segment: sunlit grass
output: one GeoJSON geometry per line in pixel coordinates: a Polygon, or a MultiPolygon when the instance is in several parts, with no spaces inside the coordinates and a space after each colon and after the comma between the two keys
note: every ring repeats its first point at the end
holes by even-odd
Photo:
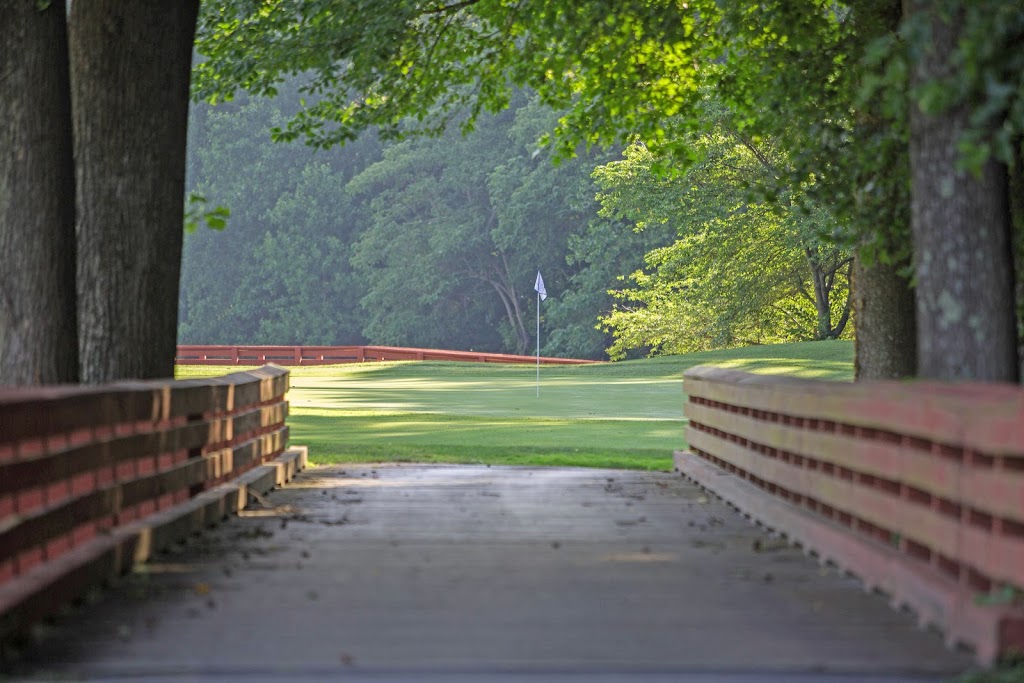
{"type": "MultiPolygon", "coordinates": [[[[435,362],[385,362],[292,368],[290,397],[291,442],[309,446],[313,462],[374,462],[378,461],[469,462],[497,464],[568,465],[654,469],[670,469],[672,450],[685,448],[682,382],[682,371],[695,365],[710,364],[744,370],[832,380],[852,379],[852,345],[848,342],[817,342],[736,349],[593,365],[542,367],[539,398],[534,366],[435,362]]],[[[194,366],[177,368],[180,377],[217,376],[240,368],[194,366]]]]}

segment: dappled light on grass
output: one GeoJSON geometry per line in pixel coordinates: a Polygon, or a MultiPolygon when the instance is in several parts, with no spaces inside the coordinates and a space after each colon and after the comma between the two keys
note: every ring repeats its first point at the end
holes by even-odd
{"type": "Polygon", "coordinates": [[[848,364],[837,361],[821,361],[813,367],[799,361],[783,359],[768,359],[760,360],[738,359],[716,363],[720,367],[760,374],[769,374],[784,375],[808,379],[823,379],[827,380],[846,379],[852,380],[852,376],[847,378],[843,376],[848,372],[848,364]]]}
{"type": "MultiPolygon", "coordinates": [[[[712,364],[746,371],[835,380],[852,380],[853,345],[845,340],[751,347],[592,365],[541,367],[540,398],[536,394],[536,370],[534,366],[440,362],[381,362],[292,368],[289,423],[292,443],[309,446],[311,460],[316,463],[399,461],[669,469],[673,451],[686,448],[682,372],[695,365],[712,364]]],[[[179,376],[213,376],[237,369],[209,367],[178,368],[179,376]]]]}
{"type": "Polygon", "coordinates": [[[668,469],[672,451],[684,447],[683,422],[649,422],[604,420],[490,418],[423,413],[355,415],[343,410],[335,411],[318,410],[315,416],[297,408],[290,417],[293,433],[303,435],[303,444],[308,445],[319,461],[366,461],[365,453],[386,454],[383,459],[405,458],[420,459],[424,454],[459,456],[458,462],[486,462],[510,464],[538,463],[538,457],[557,458],[559,464],[589,464],[587,459],[600,458],[602,463],[613,458],[639,468],[668,469]]]}
{"type": "Polygon", "coordinates": [[[341,378],[331,379],[294,377],[290,397],[291,405],[297,409],[336,409],[387,412],[428,412],[450,414],[520,418],[553,416],[577,418],[645,419],[681,419],[680,378],[635,378],[546,377],[542,372],[540,398],[536,394],[535,377],[529,377],[530,369],[515,376],[502,373],[489,377],[438,377],[434,383],[419,378],[412,383],[396,369],[373,378],[341,378]]]}

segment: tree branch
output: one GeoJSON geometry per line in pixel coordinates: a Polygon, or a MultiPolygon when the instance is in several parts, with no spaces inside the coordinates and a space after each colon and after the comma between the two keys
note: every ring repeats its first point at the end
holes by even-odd
{"type": "Polygon", "coordinates": [[[838,262],[833,266],[825,271],[827,275],[833,275],[843,267],[852,263],[854,257],[850,256],[845,258],[838,262]]]}
{"type": "Polygon", "coordinates": [[[765,154],[755,147],[753,143],[737,131],[730,129],[731,134],[745,146],[766,169],[770,171],[774,177],[778,178],[778,171],[776,167],[765,154]]]}
{"type": "Polygon", "coordinates": [[[843,313],[832,333],[832,338],[837,338],[841,336],[850,317],[852,306],[852,290],[848,290],[843,313]]]}
{"type": "Polygon", "coordinates": [[[425,10],[424,14],[439,14],[452,12],[456,12],[467,7],[480,3],[480,0],[462,0],[462,1],[447,5],[442,5],[433,9],[425,10]]]}
{"type": "Polygon", "coordinates": [[[797,280],[796,285],[797,291],[809,301],[813,304],[816,304],[816,300],[807,290],[802,280],[797,280]]]}

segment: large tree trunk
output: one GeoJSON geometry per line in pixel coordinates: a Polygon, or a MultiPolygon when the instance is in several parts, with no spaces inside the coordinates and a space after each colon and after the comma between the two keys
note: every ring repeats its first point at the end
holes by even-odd
{"type": "MultiPolygon", "coordinates": [[[[979,177],[956,168],[959,155],[957,144],[967,125],[970,111],[965,105],[934,114],[925,113],[916,104],[911,107],[910,159],[912,180],[911,225],[914,238],[918,337],[919,376],[945,380],[972,379],[1016,382],[1018,377],[1017,345],[1006,168],[993,160],[985,165],[979,177]]],[[[912,86],[948,75],[954,67],[950,59],[955,47],[959,22],[955,16],[949,25],[941,20],[935,0],[911,2],[912,11],[928,13],[932,32],[931,49],[923,53],[912,74],[912,86]]]]}
{"type": "Polygon", "coordinates": [[[74,185],[65,6],[63,0],[54,0],[40,10],[38,3],[25,0],[0,0],[0,259],[0,385],[21,385],[78,381],[78,363],[75,284],[74,185]]]}
{"type": "Polygon", "coordinates": [[[861,258],[854,260],[854,276],[851,284],[854,298],[856,332],[855,351],[855,377],[859,380],[906,378],[916,375],[916,329],[914,295],[907,278],[901,276],[897,268],[876,261],[867,266],[861,258]]]}
{"type": "Polygon", "coordinates": [[[1011,221],[1013,228],[1013,244],[1015,283],[1016,287],[1015,306],[1017,329],[1018,372],[1020,378],[1024,378],[1024,139],[1016,143],[1014,165],[1010,173],[1010,182],[1009,186],[1011,221]]]}
{"type": "Polygon", "coordinates": [[[77,194],[79,336],[83,381],[90,382],[172,376],[176,339],[180,265],[182,246],[184,178],[190,67],[198,0],[86,0],[72,3],[70,30],[77,194]]]}
{"type": "MultiPolygon", "coordinates": [[[[851,285],[856,332],[855,341],[855,376],[857,380],[897,379],[915,376],[917,370],[916,328],[914,292],[909,279],[900,275],[901,267],[909,264],[885,265],[876,254],[867,255],[863,244],[855,258],[851,285]]],[[[859,200],[870,204],[861,207],[865,214],[874,214],[861,229],[865,234],[872,233],[873,241],[883,243],[890,254],[899,252],[897,245],[910,243],[908,197],[900,189],[908,172],[907,149],[891,147],[877,159],[877,167],[890,177],[884,179],[895,189],[885,195],[861,194],[859,200]]],[[[901,0],[857,0],[851,3],[859,39],[858,50],[862,55],[873,40],[893,34],[898,28],[903,14],[901,0]]],[[[859,112],[857,118],[857,136],[868,141],[879,137],[899,135],[908,123],[889,119],[878,102],[872,102],[859,112]]]]}

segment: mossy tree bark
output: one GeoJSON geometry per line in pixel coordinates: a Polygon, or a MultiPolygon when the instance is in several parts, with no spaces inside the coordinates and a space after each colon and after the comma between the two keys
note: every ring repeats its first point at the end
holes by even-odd
{"type": "MultiPolygon", "coordinates": [[[[911,224],[914,243],[918,337],[919,376],[936,380],[981,380],[1017,382],[1018,376],[1016,323],[1007,173],[1005,166],[991,159],[977,175],[958,168],[958,143],[969,122],[970,109],[961,105],[931,114],[915,104],[911,108],[910,158],[912,179],[911,224]]],[[[934,0],[909,1],[910,11],[926,13],[932,32],[930,50],[925,51],[912,72],[912,86],[950,75],[959,22],[954,15],[949,23],[941,19],[934,0]]]]}
{"type": "Polygon", "coordinates": [[[182,237],[186,136],[190,70],[198,0],[156,0],[148,3],[129,0],[90,0],[72,4],[70,30],[77,200],[79,341],[83,380],[91,383],[130,378],[172,377],[175,350],[182,237]]]}
{"type": "MultiPolygon", "coordinates": [[[[882,145],[881,156],[872,159],[872,170],[882,169],[888,190],[880,196],[862,192],[858,199],[859,209],[866,217],[861,230],[870,231],[874,249],[867,241],[861,244],[854,264],[852,286],[855,327],[855,376],[858,380],[899,379],[915,376],[917,369],[915,299],[910,280],[904,273],[910,269],[908,260],[898,261],[899,245],[910,241],[908,197],[905,191],[909,171],[907,145],[882,145]]],[[[902,0],[855,0],[851,5],[858,36],[857,53],[864,54],[871,42],[898,30],[903,14],[902,0]]],[[[859,109],[856,121],[858,137],[864,140],[888,139],[905,130],[906,121],[893,121],[876,100],[859,109]]]]}
{"type": "Polygon", "coordinates": [[[38,3],[22,0],[0,0],[0,209],[0,361],[0,385],[21,385],[77,382],[78,362],[75,287],[74,186],[65,5],[63,0],[53,0],[40,9],[38,3]]]}
{"type": "Polygon", "coordinates": [[[857,332],[855,347],[855,377],[859,380],[907,378],[916,375],[916,330],[914,296],[908,279],[901,275],[898,268],[875,261],[868,265],[858,258],[854,265],[853,290],[857,332]]]}

